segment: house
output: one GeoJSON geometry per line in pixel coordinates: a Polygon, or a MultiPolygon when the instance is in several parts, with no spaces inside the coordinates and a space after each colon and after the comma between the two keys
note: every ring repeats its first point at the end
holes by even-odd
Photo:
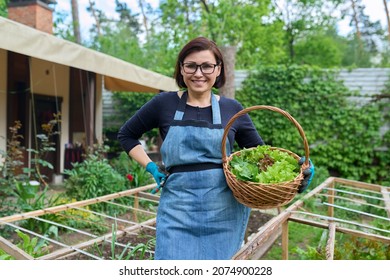
{"type": "MultiPolygon", "coordinates": [[[[18,132],[23,136],[22,145],[26,148],[36,149],[37,137],[42,131],[41,125],[46,123],[53,118],[53,113],[61,113],[61,122],[57,130],[61,133],[53,139],[56,149],[46,160],[52,164],[54,168],[45,170],[45,175],[55,179],[61,179],[60,175],[72,159],[77,159],[77,150],[79,146],[87,147],[102,142],[103,102],[102,91],[155,92],[178,89],[173,79],[79,45],[56,37],[52,35],[53,21],[51,4],[56,2],[50,0],[46,1],[40,0],[31,1],[11,0],[9,4],[9,20],[0,16],[0,150],[6,151],[7,147],[7,140],[10,136],[9,128],[17,121],[21,121],[22,127],[18,132]]],[[[33,154],[26,150],[24,156],[25,166],[31,167],[33,154]]]]}

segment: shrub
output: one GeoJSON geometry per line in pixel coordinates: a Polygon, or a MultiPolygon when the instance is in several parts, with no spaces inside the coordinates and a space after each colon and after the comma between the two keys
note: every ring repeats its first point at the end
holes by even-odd
{"type": "MultiPolygon", "coordinates": [[[[310,146],[310,157],[316,167],[325,167],[334,176],[380,184],[388,182],[390,159],[387,152],[379,150],[384,144],[380,134],[380,129],[384,124],[381,107],[375,102],[371,102],[364,104],[357,104],[352,97],[356,97],[357,93],[351,91],[343,85],[342,81],[337,79],[337,71],[324,70],[312,67],[291,65],[287,66],[259,67],[244,81],[242,90],[237,92],[236,97],[245,108],[256,105],[268,105],[280,108],[290,113],[300,124],[304,130],[310,146]]],[[[282,116],[268,111],[254,111],[249,114],[266,144],[284,148],[299,154],[303,155],[303,143],[295,126],[282,116]]]]}
{"type": "Polygon", "coordinates": [[[109,163],[107,159],[101,158],[91,153],[82,163],[73,163],[73,170],[65,170],[64,174],[68,176],[64,182],[67,195],[78,200],[84,200],[101,196],[125,190],[125,177],[118,173],[109,163]]]}

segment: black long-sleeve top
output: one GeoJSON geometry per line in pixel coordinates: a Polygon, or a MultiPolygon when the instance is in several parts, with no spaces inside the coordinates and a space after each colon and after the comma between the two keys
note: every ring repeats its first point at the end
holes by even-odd
{"type": "MultiPolygon", "coordinates": [[[[127,153],[134,147],[140,143],[139,140],[144,133],[154,128],[159,128],[160,136],[164,140],[169,129],[170,125],[173,120],[180,98],[176,92],[163,92],[155,96],[148,102],[141,107],[120,129],[118,135],[118,139],[122,147],[127,153]]],[[[251,120],[247,114],[236,119],[232,125],[228,135],[229,141],[232,147],[235,140],[240,148],[249,148],[265,144],[256,130],[251,120]]],[[[238,101],[224,97],[220,97],[219,103],[220,107],[223,128],[235,114],[243,109],[242,105],[238,101]]],[[[204,120],[212,123],[212,106],[202,108],[191,106],[187,104],[183,118],[183,120],[204,120]]]]}

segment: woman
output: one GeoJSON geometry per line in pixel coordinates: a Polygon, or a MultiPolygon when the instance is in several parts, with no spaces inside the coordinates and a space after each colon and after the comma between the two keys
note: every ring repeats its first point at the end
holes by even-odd
{"type": "MultiPolygon", "coordinates": [[[[179,87],[185,91],[160,93],[147,103],[131,118],[122,126],[117,137],[125,151],[152,174],[159,188],[164,181],[157,214],[157,225],[155,259],[230,259],[235,254],[242,244],[250,212],[249,208],[239,203],[233,196],[226,182],[222,167],[221,144],[224,128],[233,115],[244,108],[235,100],[218,96],[212,93],[212,88],[221,88],[225,82],[225,74],[222,54],[214,42],[200,36],[186,44],[178,55],[174,76],[179,87]],[[151,160],[145,152],[138,140],[144,133],[158,126],[162,139],[161,154],[163,162],[170,175],[166,177],[151,160]]],[[[264,144],[248,115],[236,119],[229,132],[226,150],[229,155],[235,140],[241,149],[264,144]]]]}

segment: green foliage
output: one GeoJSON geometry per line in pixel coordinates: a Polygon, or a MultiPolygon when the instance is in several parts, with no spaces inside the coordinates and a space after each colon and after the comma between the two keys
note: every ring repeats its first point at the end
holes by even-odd
{"type": "MultiPolygon", "coordinates": [[[[334,251],[334,260],[390,260],[390,245],[380,242],[367,239],[350,236],[337,235],[334,251]]],[[[297,247],[293,250],[298,255],[300,260],[326,260],[326,250],[325,245],[321,245],[316,248],[308,246],[304,249],[297,247]]]]}
{"type": "MultiPolygon", "coordinates": [[[[57,205],[58,205],[58,202],[62,195],[58,195],[50,196],[47,195],[48,187],[47,187],[42,191],[40,191],[40,184],[34,180],[30,182],[16,182],[16,187],[15,196],[17,199],[17,203],[18,212],[23,213],[43,209],[57,205]]],[[[52,225],[49,223],[33,219],[26,219],[20,222],[24,228],[35,231],[39,233],[49,235],[53,235],[57,236],[58,232],[57,226],[52,225]]],[[[55,222],[59,222],[61,220],[57,215],[53,214],[42,215],[41,219],[42,218],[51,221],[55,222]]]]}
{"type": "MultiPolygon", "coordinates": [[[[89,230],[87,231],[94,234],[101,234],[107,232],[108,227],[104,223],[104,218],[91,212],[89,206],[84,206],[85,210],[73,208],[69,208],[65,211],[58,213],[53,214],[57,217],[57,222],[68,226],[72,228],[81,229],[85,228],[89,230]]],[[[67,197],[63,196],[57,203],[58,205],[62,205],[75,202],[77,201],[73,198],[71,199],[67,197]]],[[[67,232],[67,229],[61,228],[60,230],[63,232],[67,232]]]]}
{"type": "Polygon", "coordinates": [[[33,155],[31,162],[33,168],[25,168],[25,173],[28,173],[36,179],[41,182],[46,186],[49,184],[46,182],[47,176],[41,173],[41,168],[46,167],[50,169],[54,168],[52,164],[45,160],[46,156],[50,153],[55,152],[55,142],[53,142],[53,137],[59,134],[59,125],[61,122],[61,113],[53,114],[53,119],[42,125],[42,129],[43,133],[36,135],[37,147],[36,149],[26,149],[33,155]]]}
{"type": "MultiPolygon", "coordinates": [[[[32,257],[37,258],[46,254],[47,254],[48,250],[47,244],[44,240],[40,240],[36,237],[31,238],[26,234],[17,229],[15,231],[21,240],[22,241],[17,244],[17,247],[21,249],[32,257]]],[[[14,258],[0,249],[0,260],[14,260],[14,258]]]]}
{"type": "MultiPolygon", "coordinates": [[[[105,129],[107,134],[115,135],[115,137],[109,137],[110,151],[120,153],[122,150],[117,139],[116,138],[116,134],[121,126],[138,110],[148,101],[156,95],[152,93],[135,93],[119,92],[112,95],[113,104],[116,114],[105,118],[105,122],[111,122],[118,125],[115,125],[105,129]]],[[[158,129],[154,129],[145,133],[144,138],[149,140],[157,138],[159,134],[158,129]]]]}
{"type": "MultiPolygon", "coordinates": [[[[95,145],[96,146],[89,150],[84,161],[82,162],[73,163],[73,169],[69,170],[64,170],[64,174],[67,176],[64,182],[64,184],[66,191],[66,195],[79,201],[93,198],[122,191],[127,189],[126,184],[127,180],[126,177],[117,172],[110,164],[108,159],[104,155],[107,150],[107,146],[95,145]]],[[[101,211],[108,211],[109,214],[116,214],[125,210],[117,207],[115,205],[98,203],[89,206],[92,210],[101,211]]],[[[118,198],[118,202],[123,200],[118,198]]]]}
{"type": "MultiPolygon", "coordinates": [[[[289,224],[289,259],[294,260],[326,260],[326,237],[328,231],[297,223],[291,222],[289,224]],[[313,246],[313,244],[318,244],[317,246],[313,246]]],[[[363,238],[359,238],[352,236],[338,233],[336,236],[336,240],[334,250],[334,260],[390,260],[390,245],[384,243],[363,238]]],[[[262,259],[275,260],[281,260],[281,246],[276,243],[271,249],[262,259]]]]}
{"type": "Polygon", "coordinates": [[[117,238],[116,234],[117,230],[117,225],[113,223],[112,228],[111,253],[111,259],[114,260],[131,260],[129,259],[138,260],[144,260],[148,259],[150,260],[152,259],[152,255],[147,253],[148,250],[152,250],[150,249],[155,246],[155,238],[151,237],[150,238],[146,244],[142,243],[137,244],[137,245],[130,250],[130,248],[131,244],[129,242],[123,249],[120,253],[117,253],[117,248],[116,244],[117,238]]]}
{"type": "Polygon", "coordinates": [[[22,249],[27,253],[35,258],[43,255],[47,253],[48,250],[46,242],[43,240],[39,241],[37,237],[30,238],[27,234],[25,234],[19,230],[16,230],[16,231],[18,235],[22,240],[17,246],[22,249]]]}
{"type": "Polygon", "coordinates": [[[127,188],[133,188],[143,186],[154,182],[152,176],[147,172],[145,168],[144,168],[133,159],[128,156],[125,152],[121,152],[118,157],[111,160],[110,163],[116,171],[124,177],[128,177],[126,184],[127,188]]]}
{"type": "Polygon", "coordinates": [[[354,260],[390,260],[390,244],[385,244],[380,242],[367,239],[360,238],[354,237],[349,238],[341,239],[339,243],[335,247],[335,259],[354,260]]]}
{"type": "Polygon", "coordinates": [[[319,251],[315,248],[310,246],[307,246],[305,251],[304,249],[298,247],[294,248],[293,253],[297,254],[301,260],[326,260],[326,256],[324,251],[319,251]]]}
{"type": "Polygon", "coordinates": [[[0,261],[3,260],[14,260],[14,258],[10,255],[6,253],[6,252],[1,249],[0,250],[0,261]]]}
{"type": "Polygon", "coordinates": [[[295,62],[298,64],[305,64],[313,66],[317,66],[325,68],[330,68],[337,67],[341,66],[342,61],[343,45],[338,44],[338,37],[325,34],[318,33],[316,34],[310,35],[301,40],[295,45],[295,49],[296,55],[295,62]]]}
{"type": "MultiPolygon", "coordinates": [[[[19,132],[22,126],[21,121],[15,121],[14,125],[9,128],[9,136],[7,140],[7,151],[0,150],[0,196],[4,196],[6,197],[12,195],[15,189],[15,185],[17,181],[25,181],[28,179],[26,174],[20,174],[19,169],[23,168],[23,155],[24,147],[21,146],[21,141],[20,141],[23,137],[19,132]]],[[[0,201],[5,202],[5,199],[0,201]]]]}
{"type": "MultiPolygon", "coordinates": [[[[288,249],[290,253],[288,259],[295,260],[302,258],[299,255],[300,249],[303,250],[306,248],[306,244],[314,244],[318,243],[321,239],[322,230],[318,228],[306,225],[293,222],[288,222],[289,238],[288,249]]],[[[261,258],[268,260],[281,260],[282,256],[282,250],[280,242],[275,242],[271,249],[261,258]]]]}
{"type": "MultiPolygon", "coordinates": [[[[244,81],[242,90],[236,93],[236,97],[246,108],[255,105],[271,105],[282,109],[290,113],[302,127],[310,145],[310,157],[316,167],[325,167],[334,176],[381,184],[381,182],[389,180],[384,177],[389,164],[388,157],[379,150],[381,139],[379,132],[380,128],[383,124],[380,107],[376,103],[355,104],[352,98],[357,94],[350,91],[336,77],[337,71],[323,70],[313,67],[290,65],[292,66],[283,66],[259,67],[244,81]]],[[[296,127],[284,117],[269,111],[260,110],[251,112],[251,118],[266,144],[286,149],[298,154],[304,155],[303,142],[296,127]]]]}
{"type": "MultiPolygon", "coordinates": [[[[118,1],[116,5],[117,18],[113,17],[103,10],[97,8],[95,2],[91,2],[94,12],[89,6],[87,9],[95,20],[87,39],[83,40],[85,45],[102,52],[168,76],[172,76],[175,59],[181,47],[191,39],[198,36],[205,36],[211,38],[221,46],[237,46],[236,68],[241,69],[253,69],[257,64],[268,65],[294,62],[300,64],[320,65],[326,67],[336,67],[341,66],[360,67],[373,66],[376,62],[370,58],[381,57],[381,65],[388,65],[389,56],[388,51],[378,51],[379,43],[388,39],[383,36],[385,32],[379,22],[372,22],[364,13],[364,5],[358,5],[357,17],[360,30],[360,40],[356,35],[355,24],[350,25],[352,30],[348,35],[340,35],[336,28],[339,21],[354,18],[352,7],[341,7],[346,1],[334,0],[313,0],[309,1],[291,0],[282,2],[266,0],[227,0],[223,1],[215,0],[204,1],[188,0],[184,1],[166,0],[160,2],[158,7],[154,8],[140,0],[138,6],[143,6],[142,14],[134,14],[125,4],[118,1]],[[343,11],[338,17],[333,11],[342,9],[343,11]],[[141,26],[139,19],[143,20],[141,26]],[[328,34],[323,36],[318,34],[328,34]]],[[[75,41],[69,15],[60,10],[56,10],[54,34],[63,38],[75,41]]],[[[7,13],[5,5],[0,2],[0,12],[7,13]]]]}
{"type": "Polygon", "coordinates": [[[117,92],[112,95],[113,105],[114,109],[119,113],[113,116],[105,116],[105,122],[112,122],[118,124],[118,128],[111,128],[111,130],[115,129],[119,129],[119,127],[125,123],[129,117],[130,117],[137,111],[147,102],[156,95],[152,93],[140,93],[134,92],[130,93],[126,92],[117,92]]]}
{"type": "Polygon", "coordinates": [[[107,159],[100,158],[95,154],[89,154],[83,162],[73,164],[73,169],[64,171],[64,174],[68,176],[65,181],[66,194],[70,197],[74,198],[77,200],[84,200],[117,192],[125,190],[126,178],[117,172],[109,163],[107,159]]]}
{"type": "Polygon", "coordinates": [[[267,145],[259,146],[253,149],[247,149],[241,150],[239,154],[234,154],[230,163],[230,167],[233,174],[240,180],[249,181],[268,184],[269,183],[287,182],[293,180],[298,176],[300,168],[296,159],[286,152],[281,151],[277,149],[271,149],[271,147],[267,145]]]}

